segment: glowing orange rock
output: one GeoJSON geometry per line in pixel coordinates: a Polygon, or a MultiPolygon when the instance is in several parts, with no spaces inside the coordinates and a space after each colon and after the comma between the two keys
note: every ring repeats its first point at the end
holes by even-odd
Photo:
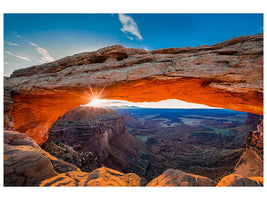
{"type": "Polygon", "coordinates": [[[175,186],[214,186],[215,184],[215,182],[211,179],[203,176],[187,173],[180,170],[171,169],[167,169],[163,174],[149,182],[146,186],[155,187],[175,186]]]}
{"type": "Polygon", "coordinates": [[[145,180],[141,178],[135,174],[131,173],[127,174],[124,174],[115,170],[106,167],[102,167],[98,169],[97,169],[90,173],[73,171],[65,173],[59,175],[43,181],[40,185],[41,186],[90,186],[94,187],[105,186],[128,186],[126,187],[133,186],[141,186],[145,184],[145,180]]]}
{"type": "Polygon", "coordinates": [[[227,186],[263,186],[263,177],[242,177],[241,175],[237,174],[231,174],[227,176],[222,178],[216,186],[218,187],[227,186]]]}

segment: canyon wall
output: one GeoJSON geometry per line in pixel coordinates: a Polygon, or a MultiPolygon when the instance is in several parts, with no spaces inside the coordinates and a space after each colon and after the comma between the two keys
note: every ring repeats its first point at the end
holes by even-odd
{"type": "Polygon", "coordinates": [[[90,172],[102,166],[105,166],[119,171],[125,173],[133,172],[140,176],[144,177],[149,163],[148,157],[145,160],[143,155],[148,155],[144,143],[125,131],[124,121],[122,115],[111,110],[84,106],[83,106],[70,110],[56,121],[49,130],[49,138],[42,146],[43,149],[54,156],[76,165],[83,171],[90,172]]]}
{"type": "Polygon", "coordinates": [[[47,140],[48,130],[53,123],[68,110],[90,102],[90,87],[99,91],[104,88],[101,98],[110,99],[118,99],[139,102],[151,102],[168,99],[178,99],[190,102],[259,114],[263,114],[263,33],[249,36],[243,36],[210,46],[205,45],[196,47],[158,49],[150,52],[139,49],[132,49],[117,45],[104,48],[94,52],[87,52],[66,57],[56,61],[15,71],[10,78],[5,78],[5,87],[13,102],[5,102],[5,106],[12,106],[11,114],[17,131],[24,132],[40,144],[47,140]]]}

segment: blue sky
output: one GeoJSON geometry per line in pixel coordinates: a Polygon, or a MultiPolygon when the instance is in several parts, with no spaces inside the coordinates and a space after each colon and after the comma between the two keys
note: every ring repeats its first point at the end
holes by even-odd
{"type": "Polygon", "coordinates": [[[103,47],[116,44],[120,44],[126,47],[146,49],[150,51],[154,49],[172,47],[181,47],[206,45],[210,45],[243,35],[250,35],[263,32],[263,14],[119,14],[20,14],[4,14],[4,75],[9,76],[14,70],[48,62],[73,54],[88,51],[93,51],[103,47]]]}

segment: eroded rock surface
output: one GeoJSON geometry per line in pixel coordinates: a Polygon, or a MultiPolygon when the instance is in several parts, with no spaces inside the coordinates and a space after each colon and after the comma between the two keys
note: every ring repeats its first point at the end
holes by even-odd
{"type": "Polygon", "coordinates": [[[64,58],[54,62],[15,71],[10,78],[5,78],[5,87],[11,88],[10,93],[14,102],[11,114],[14,121],[16,130],[26,133],[40,144],[47,140],[48,130],[58,117],[63,115],[67,110],[89,102],[88,94],[89,86],[100,89],[106,86],[101,98],[126,100],[135,102],[146,101],[156,101],[168,99],[178,99],[186,101],[258,114],[263,114],[263,34],[249,36],[243,36],[210,46],[160,49],[149,52],[138,49],[128,49],[118,45],[104,48],[94,52],[87,52],[64,58]]]}
{"type": "Polygon", "coordinates": [[[22,134],[15,132],[6,132],[4,139],[5,144],[4,145],[4,186],[32,186],[39,185],[41,181],[54,176],[58,174],[54,170],[52,165],[49,159],[41,154],[37,149],[41,148],[31,139],[27,137],[26,134],[22,134]],[[27,145],[22,145],[24,143],[27,145]]]}
{"type": "Polygon", "coordinates": [[[35,141],[30,138],[25,134],[12,131],[5,131],[4,134],[4,186],[37,186],[41,183],[39,182],[57,175],[57,173],[61,173],[75,170],[80,171],[77,167],[62,160],[58,159],[46,152],[41,149],[35,141]]]}
{"type": "Polygon", "coordinates": [[[214,186],[215,184],[215,182],[211,179],[203,176],[187,173],[180,170],[171,169],[167,169],[163,174],[149,182],[146,186],[160,187],[165,186],[214,186]]]}
{"type": "Polygon", "coordinates": [[[263,130],[263,121],[259,119],[257,127],[257,131],[249,131],[244,144],[245,150],[239,159],[236,165],[233,173],[229,175],[222,178],[216,186],[263,186],[263,130]]]}
{"type": "Polygon", "coordinates": [[[262,186],[264,185],[263,181],[263,177],[244,177],[238,174],[231,174],[220,180],[220,182],[215,186],[219,187],[226,186],[262,186]]]}
{"type": "MultiPolygon", "coordinates": [[[[13,130],[15,129],[13,119],[10,114],[12,107],[13,103],[14,103],[12,99],[11,92],[11,88],[7,86],[5,86],[4,89],[4,130],[13,130]]],[[[7,77],[4,77],[4,80],[7,80],[7,77]]]]}
{"type": "Polygon", "coordinates": [[[41,186],[94,186],[92,187],[103,186],[142,186],[146,183],[145,179],[141,178],[135,174],[131,173],[127,174],[124,174],[115,170],[107,168],[108,167],[102,167],[98,169],[97,169],[90,173],[82,172],[75,172],[73,171],[65,173],[59,175],[43,181],[40,185],[41,186]]]}

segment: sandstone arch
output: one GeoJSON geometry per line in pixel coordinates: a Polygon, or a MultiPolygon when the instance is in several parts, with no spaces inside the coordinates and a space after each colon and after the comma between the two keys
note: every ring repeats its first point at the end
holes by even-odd
{"type": "Polygon", "coordinates": [[[17,131],[25,132],[39,144],[47,140],[47,131],[55,120],[62,115],[69,109],[88,103],[89,86],[100,89],[104,87],[103,98],[125,100],[137,102],[146,101],[156,101],[173,98],[195,103],[199,103],[212,106],[259,114],[263,114],[263,34],[248,36],[243,36],[210,46],[160,49],[149,52],[139,49],[128,49],[118,45],[101,49],[95,52],[83,53],[61,59],[54,62],[15,71],[10,78],[5,78],[5,87],[11,96],[5,94],[5,112],[11,114],[17,131]],[[12,105],[12,110],[8,107],[12,105]]]}

